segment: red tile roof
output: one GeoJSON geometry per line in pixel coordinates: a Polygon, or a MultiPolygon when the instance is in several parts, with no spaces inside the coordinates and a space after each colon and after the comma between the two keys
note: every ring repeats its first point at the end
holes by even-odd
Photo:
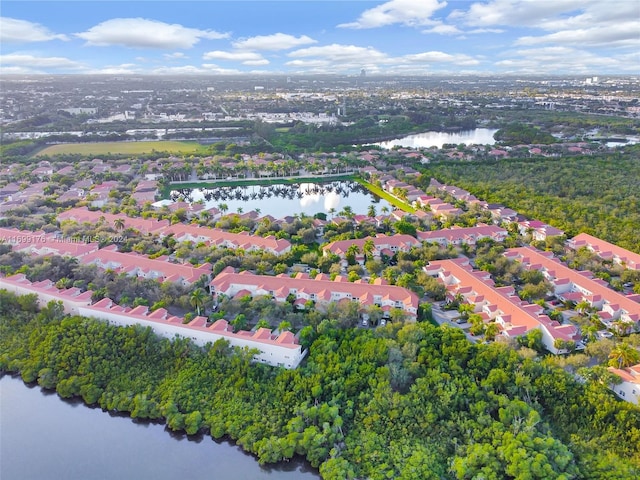
{"type": "Polygon", "coordinates": [[[82,257],[81,262],[85,264],[96,264],[99,268],[111,269],[117,272],[130,273],[135,273],[139,276],[144,276],[148,278],[155,278],[161,281],[177,281],[181,279],[188,283],[194,283],[204,275],[209,278],[211,271],[211,266],[207,264],[199,267],[195,267],[189,264],[177,264],[157,259],[149,259],[148,257],[132,253],[124,253],[118,252],[110,248],[105,248],[82,257]]]}
{"type": "MultiPolygon", "coordinates": [[[[528,269],[543,270],[549,281],[555,284],[558,280],[569,279],[572,284],[589,293],[577,292],[576,300],[592,295],[599,295],[611,306],[617,305],[627,313],[630,320],[637,322],[640,318],[640,305],[632,300],[606,286],[606,282],[594,278],[591,272],[573,270],[556,259],[551,252],[543,252],[531,247],[522,247],[506,250],[505,257],[517,260],[528,269]]],[[[570,293],[561,294],[566,298],[568,296],[573,297],[570,293]]]]}
{"type": "Polygon", "coordinates": [[[608,259],[612,258],[618,263],[625,263],[627,267],[631,269],[640,270],[640,254],[632,252],[616,245],[605,241],[585,233],[580,233],[568,242],[571,247],[575,249],[585,246],[595,253],[603,258],[608,259]]]}

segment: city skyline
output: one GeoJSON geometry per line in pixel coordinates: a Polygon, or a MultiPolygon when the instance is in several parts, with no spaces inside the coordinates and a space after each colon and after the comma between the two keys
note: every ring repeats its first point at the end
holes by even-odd
{"type": "Polygon", "coordinates": [[[369,75],[487,74],[544,75],[561,74],[595,75],[640,74],[640,0],[622,0],[613,10],[608,2],[585,0],[532,1],[528,0],[446,1],[438,0],[336,1],[193,1],[189,2],[147,1],[128,2],[60,1],[4,1],[0,26],[0,74],[283,74],[335,74],[358,75],[363,70],[369,75]]]}

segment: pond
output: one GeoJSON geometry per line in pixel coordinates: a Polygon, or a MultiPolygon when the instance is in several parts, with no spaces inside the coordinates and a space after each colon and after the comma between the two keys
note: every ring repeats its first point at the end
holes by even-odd
{"type": "Polygon", "coordinates": [[[333,181],[335,182],[262,185],[222,186],[207,188],[193,188],[175,189],[170,192],[170,200],[193,202],[204,200],[206,208],[218,207],[223,204],[228,208],[228,212],[246,212],[258,209],[261,215],[271,215],[276,218],[303,213],[311,217],[317,213],[337,214],[348,206],[356,214],[367,214],[370,205],[374,206],[378,215],[385,206],[389,211],[395,210],[391,204],[377,196],[355,181],[333,181]]]}
{"type": "Polygon", "coordinates": [[[476,129],[457,132],[441,132],[431,131],[407,136],[387,141],[376,143],[374,145],[387,149],[397,146],[408,148],[428,148],[433,147],[442,148],[444,144],[453,144],[457,145],[461,144],[470,145],[476,144],[481,145],[491,145],[495,144],[495,140],[493,136],[498,129],[477,128],[476,129]]]}
{"type": "Polygon", "coordinates": [[[62,479],[140,479],[173,480],[179,478],[198,479],[277,480],[316,480],[321,477],[309,465],[299,460],[272,467],[261,467],[253,456],[246,454],[238,447],[228,442],[217,442],[206,436],[187,437],[170,433],[163,425],[145,422],[135,422],[126,416],[115,416],[77,402],[63,401],[57,394],[44,392],[39,387],[27,386],[18,378],[5,376],[0,379],[0,476],[1,480],[62,479]]]}

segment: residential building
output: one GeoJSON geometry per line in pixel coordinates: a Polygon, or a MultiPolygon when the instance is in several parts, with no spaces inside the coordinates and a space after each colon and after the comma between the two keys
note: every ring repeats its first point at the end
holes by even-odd
{"type": "Polygon", "coordinates": [[[82,292],[79,288],[58,289],[51,280],[46,280],[38,282],[32,282],[28,280],[24,274],[16,274],[9,277],[0,277],[0,289],[4,289],[17,295],[37,294],[38,298],[38,304],[42,307],[46,306],[50,301],[57,301],[62,302],[65,313],[73,315],[78,315],[81,307],[90,305],[92,302],[92,296],[93,292],[89,291],[82,292]]]}
{"type": "Polygon", "coordinates": [[[508,235],[508,231],[495,225],[479,225],[474,227],[455,227],[448,229],[429,231],[418,231],[417,234],[418,239],[424,242],[434,242],[444,246],[466,244],[472,246],[476,244],[479,239],[490,239],[499,242],[504,241],[508,235]]]}
{"type": "Polygon", "coordinates": [[[85,207],[78,207],[62,212],[56,216],[59,223],[69,220],[78,223],[89,223],[95,225],[100,223],[104,223],[113,227],[116,220],[124,220],[124,228],[133,228],[143,234],[148,234],[157,233],[170,225],[169,220],[159,220],[152,218],[147,219],[136,217],[130,217],[123,215],[107,213],[99,210],[94,211],[90,210],[85,207]]]}
{"type": "Polygon", "coordinates": [[[578,303],[585,300],[594,308],[598,309],[598,314],[602,322],[609,327],[617,320],[628,323],[630,327],[637,326],[640,319],[640,304],[632,299],[609,288],[606,282],[593,276],[590,271],[577,271],[568,267],[555,258],[551,252],[543,252],[531,247],[522,247],[507,250],[504,255],[508,258],[519,261],[527,270],[539,270],[553,286],[553,292],[560,300],[578,303]]]}
{"type": "Polygon", "coordinates": [[[343,277],[339,276],[332,282],[326,274],[319,274],[312,280],[307,273],[298,273],[294,278],[284,275],[272,276],[258,275],[245,271],[236,274],[232,267],[227,267],[211,281],[210,286],[211,293],[215,296],[222,294],[228,297],[235,297],[240,295],[263,296],[269,296],[278,302],[286,302],[290,294],[294,296],[294,305],[301,309],[309,299],[318,306],[326,306],[329,302],[350,301],[358,302],[361,308],[376,305],[381,307],[384,314],[388,315],[391,309],[396,308],[402,309],[410,320],[416,320],[418,306],[418,298],[416,294],[404,288],[384,284],[382,279],[376,279],[376,283],[370,284],[361,281],[349,282],[343,277]]]}
{"type": "Polygon", "coordinates": [[[63,237],[50,233],[48,234],[41,231],[34,232],[0,227],[0,243],[10,244],[13,250],[27,253],[34,256],[53,255],[67,256],[78,258],[98,250],[98,243],[95,242],[87,243],[84,238],[71,238],[63,237]]]}
{"type": "Polygon", "coordinates": [[[175,224],[168,227],[161,232],[162,236],[173,235],[174,239],[180,242],[189,241],[196,243],[202,242],[210,245],[235,249],[242,249],[249,252],[263,250],[278,255],[285,254],[291,250],[291,243],[285,239],[278,239],[273,236],[263,237],[258,236],[247,233],[233,233],[218,229],[187,224],[175,224]]]}
{"type": "Polygon", "coordinates": [[[530,234],[533,241],[544,241],[548,238],[565,235],[563,231],[538,220],[527,220],[518,222],[518,230],[521,235],[525,235],[530,234]]]}
{"type": "Polygon", "coordinates": [[[612,367],[608,367],[608,371],[616,375],[620,378],[620,383],[611,385],[610,387],[618,397],[636,405],[640,405],[640,364],[638,364],[633,366],[621,369],[612,367]]]}
{"type": "Polygon", "coordinates": [[[207,264],[196,267],[190,264],[178,264],[170,262],[167,256],[151,259],[145,256],[133,253],[122,253],[117,251],[115,246],[110,246],[84,256],[79,261],[84,264],[96,264],[99,268],[112,270],[116,272],[148,279],[153,279],[163,282],[167,281],[178,282],[184,286],[188,286],[200,280],[203,276],[210,280],[211,274],[211,265],[207,264]]]}
{"type": "Polygon", "coordinates": [[[347,265],[346,257],[347,253],[352,246],[358,247],[355,257],[356,262],[364,265],[365,257],[365,244],[370,240],[373,244],[373,250],[371,254],[375,258],[380,258],[384,256],[391,258],[398,252],[407,252],[413,247],[421,244],[421,242],[411,235],[401,234],[390,236],[381,234],[374,237],[369,237],[358,239],[335,241],[323,247],[323,255],[326,256],[333,254],[338,256],[342,259],[343,267],[347,265]]]}
{"type": "Polygon", "coordinates": [[[545,315],[541,306],[520,300],[512,286],[496,287],[488,272],[473,270],[467,258],[462,257],[451,260],[433,261],[423,268],[427,274],[436,278],[446,286],[448,298],[452,300],[460,296],[464,302],[474,306],[474,312],[482,317],[485,323],[496,322],[503,336],[509,338],[518,337],[536,329],[540,330],[542,334],[542,342],[545,348],[554,354],[567,353],[568,350],[559,345],[558,341],[577,343],[581,338],[575,326],[571,325],[562,325],[545,315]]]}
{"type": "Polygon", "coordinates": [[[567,245],[574,250],[585,247],[603,259],[610,260],[627,268],[635,270],[640,270],[640,254],[635,253],[585,233],[581,233],[567,241],[567,245]]]}
{"type": "Polygon", "coordinates": [[[197,317],[185,324],[183,318],[170,315],[165,309],[161,308],[151,312],[147,306],[140,306],[133,308],[119,306],[109,298],[105,298],[92,305],[79,307],[79,315],[105,320],[112,324],[120,326],[140,325],[151,328],[156,335],[171,339],[177,336],[190,339],[197,345],[203,346],[221,339],[227,340],[232,347],[256,349],[260,352],[253,357],[256,361],[274,366],[280,366],[290,369],[296,368],[308,352],[302,348],[293,333],[286,331],[274,336],[268,328],[260,328],[254,332],[242,331],[234,333],[226,320],[221,319],[207,327],[207,317],[197,317]]]}

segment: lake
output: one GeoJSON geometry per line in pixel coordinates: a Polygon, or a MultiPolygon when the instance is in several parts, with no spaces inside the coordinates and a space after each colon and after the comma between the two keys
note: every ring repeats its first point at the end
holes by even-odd
{"type": "Polygon", "coordinates": [[[3,376],[0,380],[0,479],[5,480],[41,480],[45,479],[88,480],[152,479],[157,480],[174,480],[178,478],[198,479],[271,480],[316,480],[321,477],[303,461],[295,461],[269,468],[260,467],[256,459],[229,442],[216,442],[207,435],[189,439],[184,435],[171,434],[162,424],[138,423],[127,417],[111,415],[96,408],[90,408],[79,402],[64,401],[54,393],[43,392],[39,387],[27,386],[17,377],[3,376]]]}
{"type": "Polygon", "coordinates": [[[240,208],[244,213],[258,208],[261,215],[271,215],[276,218],[302,213],[312,216],[318,213],[330,213],[331,209],[338,213],[346,206],[350,206],[354,214],[366,214],[370,205],[374,205],[377,213],[381,213],[382,207],[387,207],[391,211],[395,209],[387,201],[379,198],[357,182],[351,181],[333,181],[335,182],[266,185],[250,185],[233,187],[221,186],[209,188],[198,188],[176,189],[170,192],[171,200],[194,202],[203,199],[207,208],[218,207],[222,204],[228,205],[228,212],[237,212],[240,208]]]}
{"type": "Polygon", "coordinates": [[[390,149],[396,146],[411,148],[428,148],[433,147],[442,148],[444,144],[453,144],[457,145],[461,144],[470,145],[476,144],[481,145],[491,145],[495,144],[495,140],[493,136],[498,129],[476,128],[476,129],[450,133],[451,132],[441,132],[431,131],[407,136],[383,142],[372,144],[386,149],[390,149]]]}

